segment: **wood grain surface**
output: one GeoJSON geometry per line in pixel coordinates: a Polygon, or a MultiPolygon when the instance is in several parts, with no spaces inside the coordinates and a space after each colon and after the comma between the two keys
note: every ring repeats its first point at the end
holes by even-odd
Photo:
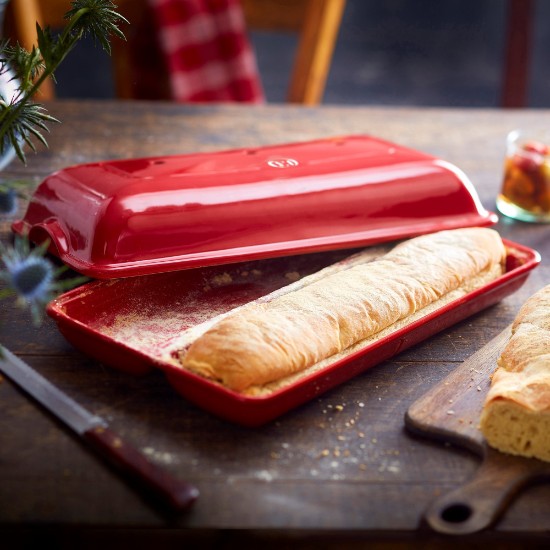
{"type": "MultiPolygon", "coordinates": [[[[29,315],[7,300],[0,307],[0,341],[88,409],[108,420],[112,429],[168,471],[195,484],[201,495],[190,512],[170,519],[144,501],[67,430],[28,399],[8,381],[0,378],[0,535],[15,545],[49,540],[63,547],[87,548],[109,543],[144,548],[155,542],[229,548],[246,543],[268,547],[296,545],[339,548],[369,543],[374,547],[405,547],[409,544],[459,546],[458,541],[433,532],[423,524],[423,515],[435,498],[463,485],[477,471],[481,458],[467,449],[413,435],[404,428],[404,417],[408,408],[510,325],[523,301],[550,280],[550,226],[501,220],[496,227],[503,237],[538,250],[544,259],[521,289],[492,307],[457,324],[259,429],[248,429],[227,423],[186,402],[157,371],[136,377],[111,369],[77,351],[65,341],[50,318],[33,327],[29,315]]],[[[25,177],[36,183],[51,172],[76,163],[106,159],[183,153],[287,142],[354,133],[371,134],[442,157],[465,171],[473,182],[485,207],[492,210],[501,184],[505,133],[516,127],[548,127],[550,111],[435,109],[324,106],[320,108],[274,105],[256,107],[233,105],[191,106],[170,103],[66,101],[49,104],[50,113],[63,122],[51,128],[50,147],[29,155],[27,168],[13,162],[3,176],[25,177]]],[[[460,538],[473,543],[522,548],[527,543],[542,546],[550,534],[550,487],[543,483],[523,492],[491,528],[460,538]]],[[[0,225],[1,239],[11,239],[8,221],[0,225]]]]}
{"type": "Polygon", "coordinates": [[[481,456],[485,453],[485,441],[479,429],[479,420],[485,398],[490,386],[490,378],[496,367],[496,360],[510,336],[510,327],[507,327],[487,344],[467,359],[441,382],[431,389],[408,409],[405,418],[407,427],[411,430],[437,440],[454,443],[469,449],[481,456]]]}

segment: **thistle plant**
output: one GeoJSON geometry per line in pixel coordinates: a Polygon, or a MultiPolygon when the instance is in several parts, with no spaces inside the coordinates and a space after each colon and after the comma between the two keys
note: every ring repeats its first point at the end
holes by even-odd
{"type": "Polygon", "coordinates": [[[12,45],[7,41],[0,44],[0,73],[12,69],[18,84],[18,90],[12,99],[0,98],[0,154],[9,146],[14,148],[20,160],[25,163],[24,143],[34,151],[35,147],[32,137],[47,146],[43,132],[48,131],[47,122],[59,122],[49,115],[43,105],[34,102],[33,98],[44,81],[50,77],[55,78],[55,71],[82,38],[89,35],[102,46],[107,53],[111,54],[110,36],[125,37],[117,25],[127,20],[115,11],[116,6],[109,0],[73,0],[71,9],[64,16],[68,22],[60,34],[55,35],[48,26],[43,29],[36,23],[38,48],[34,46],[30,52],[18,44],[12,45]]]}
{"type": "Polygon", "coordinates": [[[38,324],[41,319],[44,307],[57,293],[70,288],[84,281],[86,277],[75,277],[64,280],[60,279],[61,274],[67,270],[66,266],[55,268],[51,262],[44,257],[48,244],[47,242],[38,247],[31,249],[27,239],[17,236],[13,246],[8,247],[0,243],[0,254],[5,267],[0,273],[0,279],[7,283],[6,288],[0,290],[0,299],[14,296],[18,305],[29,308],[34,322],[38,324]]]}
{"type": "MultiPolygon", "coordinates": [[[[128,21],[115,11],[116,6],[109,0],[74,0],[65,16],[67,22],[60,34],[54,34],[49,27],[43,28],[37,23],[37,45],[30,52],[18,44],[13,45],[6,41],[0,43],[0,74],[11,74],[16,85],[13,97],[3,97],[0,93],[0,155],[12,147],[21,162],[27,164],[24,149],[27,145],[32,151],[36,151],[34,139],[47,147],[47,142],[44,136],[50,122],[60,122],[48,114],[44,106],[34,101],[41,84],[49,77],[55,79],[55,71],[82,38],[89,36],[109,54],[111,53],[110,37],[125,38],[118,25],[128,21]]],[[[57,269],[45,256],[47,244],[32,249],[26,238],[17,237],[12,245],[0,244],[0,279],[7,287],[0,290],[0,300],[9,297],[15,297],[17,304],[28,307],[35,322],[39,321],[45,304],[58,292],[83,282],[83,278],[78,277],[60,281],[59,277],[65,268],[57,269]]],[[[14,215],[17,211],[17,199],[25,185],[20,181],[7,182],[0,180],[0,217],[14,215]]],[[[5,8],[6,0],[0,0],[0,9],[5,8]]]]}

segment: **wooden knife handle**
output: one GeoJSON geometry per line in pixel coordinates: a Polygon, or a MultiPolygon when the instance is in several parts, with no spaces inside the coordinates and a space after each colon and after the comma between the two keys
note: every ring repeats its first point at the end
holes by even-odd
{"type": "Polygon", "coordinates": [[[172,510],[181,511],[190,507],[198,497],[199,493],[195,487],[184,481],[176,479],[163,469],[152,463],[142,454],[124,441],[116,434],[106,427],[98,426],[85,432],[83,438],[89,443],[112,465],[124,474],[128,475],[132,481],[138,482],[142,489],[146,490],[150,496],[154,497],[172,510]]]}
{"type": "Polygon", "coordinates": [[[496,522],[519,491],[530,484],[550,478],[550,464],[538,460],[512,456],[488,448],[482,464],[473,477],[465,484],[434,501],[423,516],[430,528],[440,533],[456,535],[469,534],[483,530],[496,522]]]}

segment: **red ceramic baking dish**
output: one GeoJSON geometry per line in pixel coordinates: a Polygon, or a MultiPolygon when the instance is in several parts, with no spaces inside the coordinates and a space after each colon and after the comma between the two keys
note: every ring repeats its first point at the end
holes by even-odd
{"type": "Polygon", "coordinates": [[[363,246],[439,230],[470,226],[487,226],[496,222],[496,216],[483,208],[470,181],[458,168],[441,159],[369,136],[346,136],[291,144],[164,157],[107,161],[68,167],[49,176],[39,185],[24,217],[12,225],[15,232],[28,235],[35,243],[50,239],[50,250],[76,271],[94,278],[117,278],[294,254],[363,246]]]}
{"type": "Polygon", "coordinates": [[[133,374],[143,374],[155,368],[162,370],[176,391],[193,403],[227,420],[251,427],[263,424],[298,406],[459,321],[499,301],[519,288],[530,272],[540,261],[538,252],[506,240],[507,254],[506,272],[499,278],[358,350],[328,362],[323,368],[265,395],[253,396],[239,394],[181,368],[175,356],[182,347],[182,335],[192,334],[193,329],[216,316],[275,291],[308,274],[343,260],[343,253],[336,251],[271,259],[107,281],[94,281],[68,292],[50,303],[47,310],[67,339],[84,352],[106,364],[133,374]]]}
{"type": "Polygon", "coordinates": [[[346,136],[299,143],[166,157],[109,161],[68,167],[46,178],[38,187],[23,219],[13,224],[13,229],[38,243],[50,239],[50,250],[75,270],[98,279],[57,298],[46,309],[69,341],[86,353],[111,366],[137,375],[161,368],[175,389],[189,400],[219,416],[247,426],[259,426],[458,321],[494,303],[516,290],[539,261],[537,252],[508,242],[508,270],[499,279],[380,339],[324,364],[320,369],[263,396],[241,395],[182,369],[175,358],[185,339],[214,317],[293,283],[298,286],[303,276],[346,260],[346,249],[364,247],[446,229],[492,225],[498,218],[483,208],[470,181],[459,169],[443,160],[370,136],[346,136]]]}

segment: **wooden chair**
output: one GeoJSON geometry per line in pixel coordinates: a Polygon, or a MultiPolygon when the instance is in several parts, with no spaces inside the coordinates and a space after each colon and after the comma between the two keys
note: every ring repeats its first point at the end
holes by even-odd
{"type": "Polygon", "coordinates": [[[299,39],[287,97],[288,102],[310,105],[319,104],[322,100],[345,5],[347,0],[241,0],[247,24],[250,29],[298,32],[299,39]]]}
{"type": "MultiPolygon", "coordinates": [[[[299,38],[290,80],[287,98],[289,102],[311,105],[319,104],[322,100],[345,5],[347,0],[241,0],[247,25],[252,30],[292,31],[298,33],[299,38]]],[[[153,32],[146,11],[146,0],[117,0],[118,9],[132,24],[123,28],[128,41],[113,40],[113,72],[117,97],[125,99],[137,99],[130,84],[136,76],[131,74],[134,64],[129,61],[138,38],[142,38],[145,32],[153,32]]],[[[59,27],[63,25],[63,16],[70,5],[70,0],[11,0],[12,37],[18,40],[24,47],[29,48],[36,42],[36,20],[42,26],[59,27]]],[[[54,84],[50,82],[41,88],[41,100],[53,99],[55,94],[54,84]]],[[[162,98],[163,93],[158,91],[158,98],[162,98]]],[[[166,88],[161,84],[160,89],[166,88]]]]}

